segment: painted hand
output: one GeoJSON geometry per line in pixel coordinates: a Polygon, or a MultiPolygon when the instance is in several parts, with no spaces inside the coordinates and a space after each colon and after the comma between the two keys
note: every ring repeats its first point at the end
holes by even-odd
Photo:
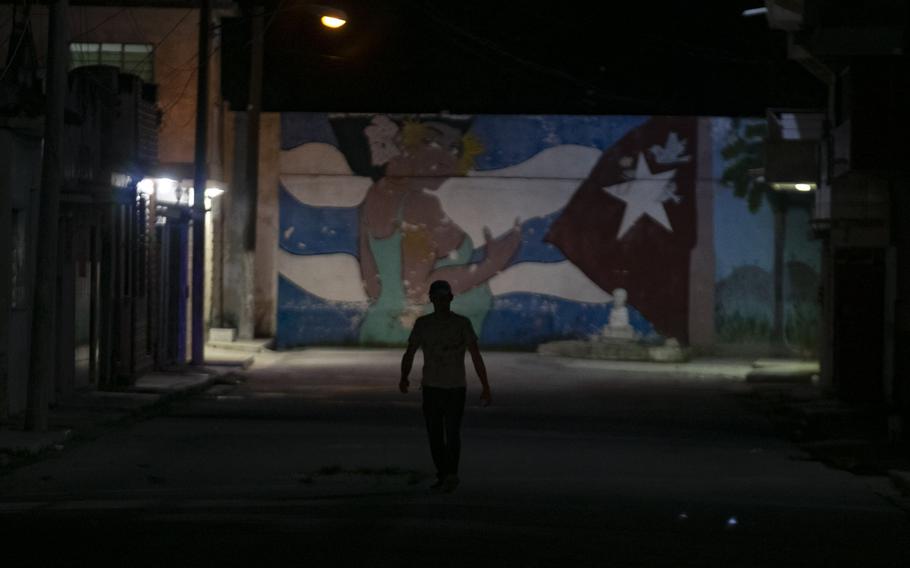
{"type": "Polygon", "coordinates": [[[516,218],[513,228],[500,238],[494,240],[488,227],[484,227],[484,235],[486,242],[486,246],[487,260],[502,268],[516,252],[521,244],[522,239],[520,219],[516,218]]]}

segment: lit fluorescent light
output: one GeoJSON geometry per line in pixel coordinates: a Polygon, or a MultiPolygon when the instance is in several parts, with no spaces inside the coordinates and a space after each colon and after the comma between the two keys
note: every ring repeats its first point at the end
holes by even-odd
{"type": "Polygon", "coordinates": [[[814,190],[817,188],[817,184],[813,182],[775,182],[770,184],[774,190],[781,191],[790,191],[809,192],[814,190]]]}
{"type": "Polygon", "coordinates": [[[180,202],[180,195],[178,195],[178,189],[179,185],[176,179],[164,178],[159,178],[155,180],[155,188],[157,201],[161,203],[167,203],[176,204],[180,202]]]}
{"type": "Polygon", "coordinates": [[[138,182],[137,187],[138,191],[144,195],[149,196],[155,193],[155,181],[151,178],[144,178],[138,182]]]}
{"type": "MultiPolygon", "coordinates": [[[[192,180],[186,179],[180,181],[168,178],[145,178],[137,183],[137,190],[144,195],[155,195],[157,202],[164,204],[175,204],[192,206],[194,202],[194,191],[192,185],[192,180]]],[[[210,180],[205,191],[206,202],[225,193],[224,189],[215,181],[210,180]]]]}

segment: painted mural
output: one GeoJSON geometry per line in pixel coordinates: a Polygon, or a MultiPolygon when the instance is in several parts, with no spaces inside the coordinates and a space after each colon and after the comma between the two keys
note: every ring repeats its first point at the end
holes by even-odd
{"type": "Polygon", "coordinates": [[[489,116],[419,116],[288,113],[282,115],[278,316],[278,347],[323,344],[395,345],[404,343],[415,319],[431,310],[426,298],[429,285],[435,279],[449,280],[455,293],[454,309],[470,318],[484,346],[529,348],[551,340],[591,338],[621,318],[639,341],[687,340],[689,257],[696,241],[695,162],[697,119],[669,117],[489,116]]]}
{"type": "Polygon", "coordinates": [[[730,344],[743,343],[761,344],[771,342],[773,334],[774,278],[781,277],[784,294],[784,315],[782,340],[793,354],[812,356],[817,348],[820,312],[818,289],[820,281],[821,243],[810,235],[811,195],[789,194],[775,195],[753,172],[763,166],[761,147],[765,133],[765,121],[716,118],[712,120],[713,154],[713,177],[717,181],[714,196],[716,278],[715,293],[715,322],[717,341],[730,344]],[[775,239],[782,240],[784,271],[779,275],[773,274],[775,239]],[[775,207],[779,207],[784,220],[781,232],[775,233],[775,207]]]}

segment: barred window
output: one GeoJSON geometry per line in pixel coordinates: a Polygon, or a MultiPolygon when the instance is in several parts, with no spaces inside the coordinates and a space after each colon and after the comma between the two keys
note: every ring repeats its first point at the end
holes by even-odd
{"type": "Polygon", "coordinates": [[[116,43],[70,43],[70,69],[92,65],[109,65],[117,67],[124,73],[128,73],[136,75],[146,82],[154,82],[154,46],[150,44],[116,43]]]}

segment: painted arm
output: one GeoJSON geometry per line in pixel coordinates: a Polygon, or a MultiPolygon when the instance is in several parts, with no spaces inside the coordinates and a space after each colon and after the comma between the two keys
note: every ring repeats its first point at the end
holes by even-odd
{"type": "Polygon", "coordinates": [[[521,244],[521,236],[520,227],[517,222],[515,227],[502,237],[494,240],[487,229],[485,233],[486,241],[486,254],[483,260],[478,263],[443,267],[432,271],[427,278],[427,287],[433,280],[445,280],[449,281],[456,296],[469,290],[485,282],[506,268],[521,244]]]}
{"type": "Polygon", "coordinates": [[[481,355],[477,341],[473,341],[468,347],[475,370],[482,385],[483,390],[480,399],[482,406],[488,406],[491,402],[491,396],[490,387],[488,381],[487,373],[483,359],[481,355]]]}
{"type": "Polygon", "coordinates": [[[510,260],[517,251],[521,241],[520,224],[517,219],[512,231],[497,239],[493,239],[489,231],[485,229],[486,254],[484,259],[478,263],[449,266],[437,269],[431,268],[438,258],[443,258],[458,248],[467,236],[463,229],[446,216],[437,197],[425,194],[414,197],[408,204],[405,212],[412,225],[419,227],[418,231],[425,231],[433,248],[425,252],[416,247],[413,254],[406,250],[403,260],[406,265],[405,274],[424,275],[409,278],[408,297],[414,302],[424,302],[430,284],[436,280],[448,280],[456,296],[482,284],[507,267],[510,260]]]}

